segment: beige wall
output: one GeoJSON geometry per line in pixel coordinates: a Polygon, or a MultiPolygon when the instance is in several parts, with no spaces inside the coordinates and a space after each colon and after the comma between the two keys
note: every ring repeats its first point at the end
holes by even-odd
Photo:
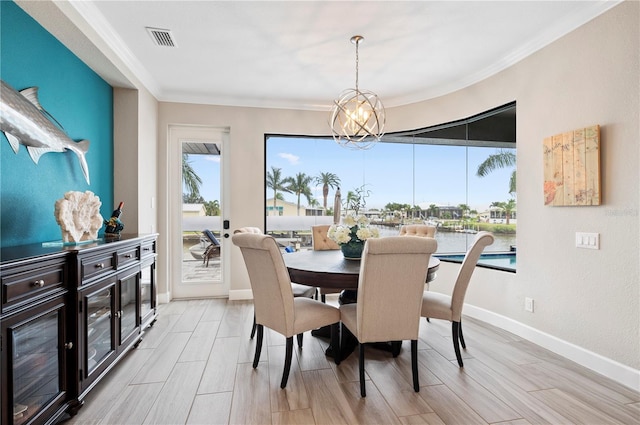
{"type": "MultiPolygon", "coordinates": [[[[514,100],[517,104],[518,208],[518,270],[516,275],[483,271],[476,274],[467,299],[476,315],[488,317],[497,322],[516,324],[534,335],[562,341],[558,349],[592,354],[583,365],[602,356],[616,368],[634,374],[640,369],[639,218],[639,96],[639,2],[625,2],[498,75],[450,95],[412,105],[387,110],[387,132],[412,129],[463,118],[514,100]],[[544,207],[542,189],[542,141],[544,137],[593,124],[601,125],[603,206],[594,207],[544,207]],[[600,232],[601,250],[575,249],[573,236],[578,232],[600,232]],[[535,313],[524,312],[524,296],[535,299],[535,313]]],[[[327,113],[304,111],[227,107],[159,102],[158,114],[158,223],[161,236],[168,233],[166,198],[168,183],[163,169],[167,163],[167,129],[170,124],[194,124],[230,128],[231,195],[230,216],[232,230],[242,226],[264,226],[264,133],[327,135],[327,113]]],[[[240,253],[234,247],[230,267],[231,294],[250,288],[240,253]]],[[[162,246],[159,260],[160,292],[166,291],[167,258],[162,246]]],[[[431,290],[448,290],[446,280],[456,272],[445,267],[431,290]]]]}
{"type": "Polygon", "coordinates": [[[435,123],[469,115],[513,100],[517,101],[518,221],[518,271],[513,283],[490,279],[474,283],[466,301],[517,321],[636,369],[640,368],[639,255],[639,131],[639,2],[626,2],[503,72],[469,88],[433,101],[392,110],[388,114],[388,121],[410,129],[419,125],[415,118],[420,112],[435,123]],[[542,184],[543,179],[542,142],[544,137],[595,124],[601,125],[601,162],[603,205],[596,207],[544,207],[542,184]],[[574,248],[575,232],[600,232],[601,250],[588,250],[574,248]],[[535,314],[523,311],[524,296],[535,299],[535,314]]]}
{"type": "Polygon", "coordinates": [[[153,159],[157,157],[157,101],[145,90],[115,88],[113,93],[114,103],[114,196],[113,205],[124,200],[123,220],[125,224],[125,233],[153,233],[157,231],[157,164],[153,159]]]}

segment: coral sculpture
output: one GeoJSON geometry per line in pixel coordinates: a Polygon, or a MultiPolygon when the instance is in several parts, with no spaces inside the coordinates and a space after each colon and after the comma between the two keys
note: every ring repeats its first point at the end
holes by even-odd
{"type": "Polygon", "coordinates": [[[56,201],[54,214],[57,222],[60,226],[62,231],[62,238],[64,243],[77,243],[96,239],[98,231],[102,226],[103,218],[100,213],[101,201],[95,194],[90,191],[81,192],[75,191],[70,191],[65,193],[64,198],[60,199],[56,201]]]}

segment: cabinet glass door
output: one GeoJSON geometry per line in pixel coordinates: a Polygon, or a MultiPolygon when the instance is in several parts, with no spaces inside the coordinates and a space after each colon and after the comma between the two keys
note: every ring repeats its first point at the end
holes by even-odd
{"type": "Polygon", "coordinates": [[[137,288],[138,272],[136,271],[119,279],[120,284],[120,310],[118,316],[120,320],[120,338],[119,343],[122,344],[126,339],[130,335],[136,330],[138,325],[137,320],[137,288]]]}
{"type": "Polygon", "coordinates": [[[87,343],[86,351],[87,369],[88,375],[115,349],[112,343],[113,339],[112,317],[113,315],[113,285],[89,295],[86,299],[87,311],[86,329],[87,333],[86,339],[87,343]]]}
{"type": "Polygon", "coordinates": [[[61,340],[60,342],[61,316],[60,311],[56,310],[47,313],[10,329],[9,334],[11,341],[12,376],[13,396],[13,424],[17,425],[27,422],[30,418],[59,394],[61,390],[60,383],[60,372],[61,340]]]}
{"type": "Polygon", "coordinates": [[[143,264],[141,269],[140,288],[140,311],[141,323],[144,323],[148,315],[152,313],[155,303],[152,303],[153,295],[152,293],[153,289],[153,281],[155,278],[155,263],[152,262],[147,264],[143,264]]]}

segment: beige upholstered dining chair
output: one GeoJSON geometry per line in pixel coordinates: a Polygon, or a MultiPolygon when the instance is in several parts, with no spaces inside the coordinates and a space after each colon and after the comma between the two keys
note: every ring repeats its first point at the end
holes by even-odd
{"type": "Polygon", "coordinates": [[[312,229],[312,244],[314,250],[339,250],[340,246],[336,242],[332,240],[328,237],[328,231],[331,225],[315,225],[311,227],[312,229]]]}
{"type": "MultiPolygon", "coordinates": [[[[435,226],[425,225],[401,225],[399,236],[409,236],[426,237],[435,238],[436,228],[435,226]]],[[[429,283],[426,283],[425,289],[428,290],[429,288],[429,283]]]]}
{"type": "Polygon", "coordinates": [[[427,225],[403,225],[400,230],[400,236],[415,236],[430,237],[434,239],[436,231],[436,227],[427,225]]]}
{"type": "MultiPolygon", "coordinates": [[[[314,225],[312,228],[312,245],[314,250],[339,250],[340,246],[328,237],[328,231],[331,225],[314,225]]],[[[322,302],[326,302],[326,294],[340,293],[341,289],[319,288],[319,292],[322,302]]]]}
{"type": "Polygon", "coordinates": [[[477,234],[473,243],[466,253],[458,273],[455,283],[452,295],[451,296],[431,291],[424,291],[422,299],[422,305],[421,316],[428,318],[447,320],[452,322],[452,333],[454,349],[459,366],[463,368],[463,363],[460,351],[460,344],[466,349],[462,331],[461,318],[465,295],[472,275],[474,271],[479,258],[484,248],[494,243],[494,236],[490,232],[482,231],[477,234]]]}
{"type": "Polygon", "coordinates": [[[246,233],[263,234],[262,230],[258,227],[254,227],[246,226],[247,227],[242,227],[235,230],[233,234],[242,233],[246,233]]]}
{"type": "Polygon", "coordinates": [[[417,361],[417,345],[422,297],[427,276],[430,257],[437,249],[437,241],[432,238],[410,238],[395,236],[382,238],[367,239],[363,253],[358,283],[357,304],[344,304],[339,307],[342,324],[355,336],[359,343],[359,367],[361,396],[366,397],[364,374],[365,370],[364,343],[411,340],[411,353],[414,391],[419,392],[417,361]]]}
{"type": "MultiPolygon", "coordinates": [[[[316,288],[308,286],[295,283],[291,283],[292,292],[294,297],[304,297],[311,298],[315,297],[317,292],[316,288]]],[[[235,230],[234,234],[242,233],[263,234],[262,230],[257,227],[250,227],[242,227],[235,230]]],[[[255,335],[257,329],[256,324],[255,313],[250,336],[250,339],[253,339],[255,335]]],[[[302,347],[302,333],[298,337],[298,344],[302,347]]]]}
{"type": "MultiPolygon", "coordinates": [[[[249,276],[254,298],[255,319],[257,324],[257,333],[256,350],[253,363],[253,369],[258,367],[261,352],[264,326],[286,336],[286,349],[284,369],[280,387],[286,387],[291,364],[293,345],[293,336],[317,328],[331,325],[331,339],[333,347],[338,347],[338,339],[340,312],[336,307],[325,304],[311,298],[293,296],[290,278],[279,248],[276,242],[272,236],[252,233],[237,233],[232,236],[232,243],[240,248],[242,253],[249,276]]],[[[336,365],[340,363],[340,358],[338,354],[334,358],[336,365]]]]}

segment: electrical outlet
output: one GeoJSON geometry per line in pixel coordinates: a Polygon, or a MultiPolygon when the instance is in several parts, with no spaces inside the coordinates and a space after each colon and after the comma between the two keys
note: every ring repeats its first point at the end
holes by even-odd
{"type": "Polygon", "coordinates": [[[525,298],[525,305],[524,307],[525,311],[532,312],[533,314],[534,308],[534,301],[532,298],[526,297],[525,298]]]}

